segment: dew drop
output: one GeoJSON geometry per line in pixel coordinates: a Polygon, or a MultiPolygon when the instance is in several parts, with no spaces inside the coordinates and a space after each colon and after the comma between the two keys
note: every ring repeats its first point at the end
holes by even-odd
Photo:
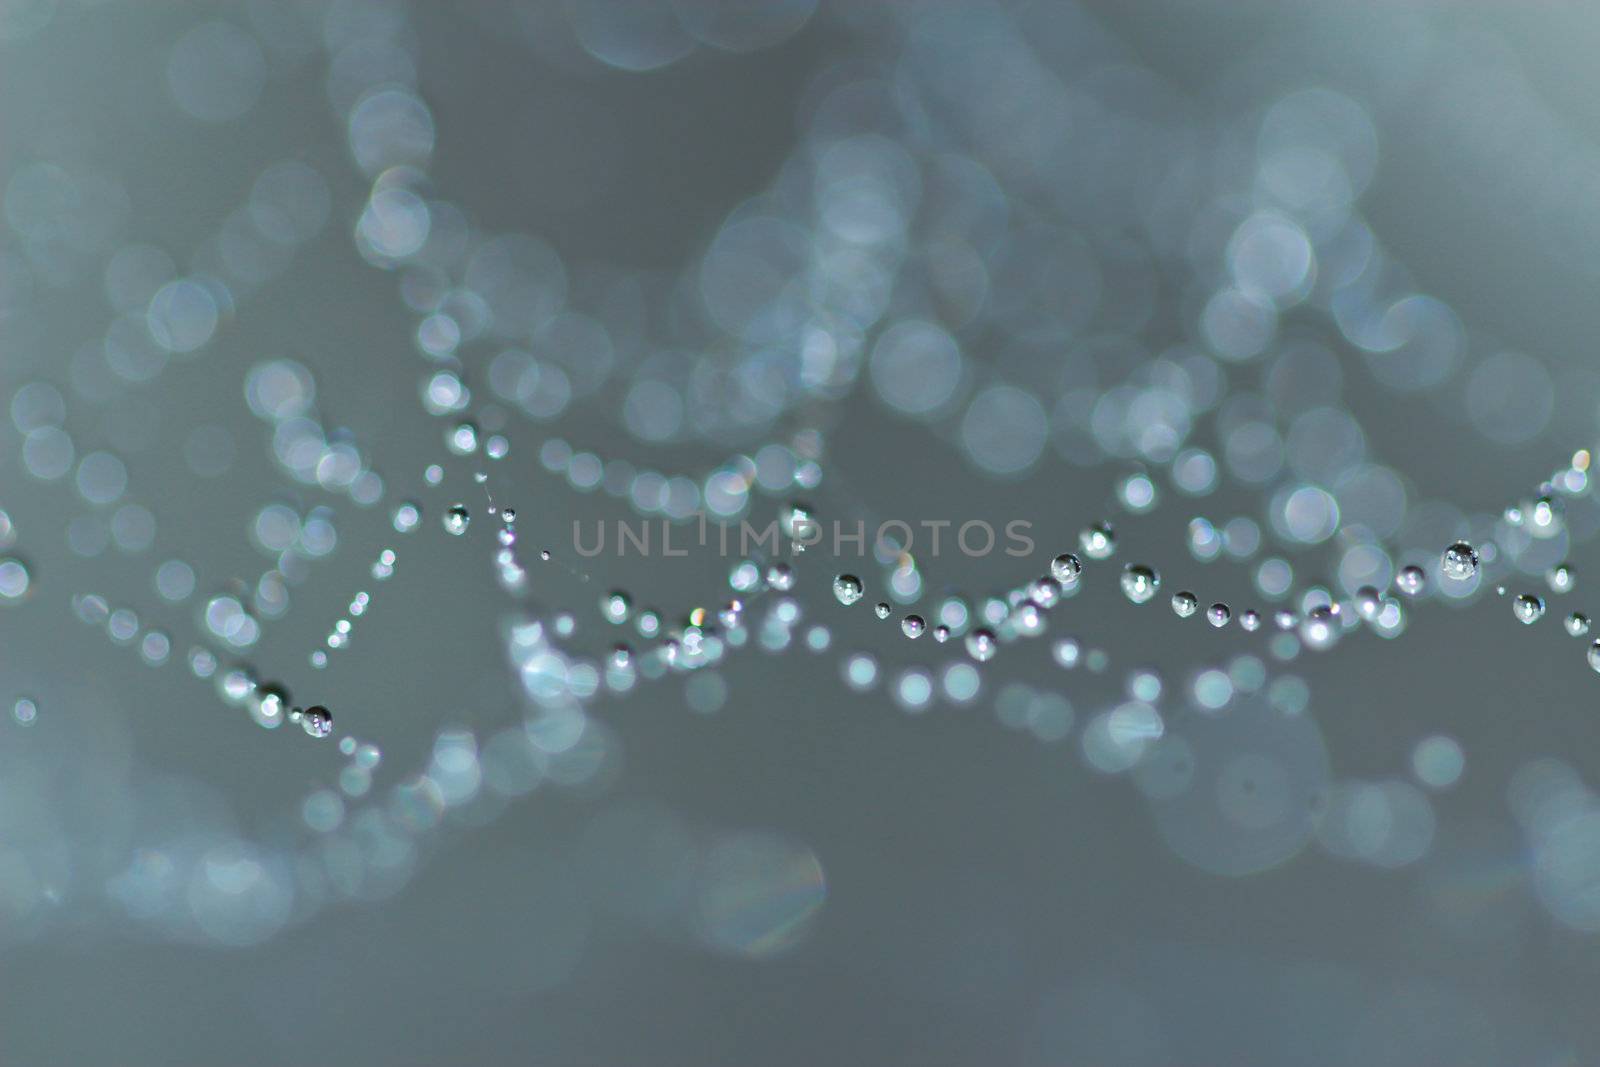
{"type": "Polygon", "coordinates": [[[1381,610],[1381,595],[1375,587],[1369,586],[1361,586],[1356,593],[1356,604],[1357,612],[1362,619],[1370,622],[1376,620],[1381,610]]]}
{"type": "Polygon", "coordinates": [[[779,591],[788,591],[793,588],[795,580],[795,574],[793,570],[787,563],[777,562],[768,566],[765,577],[768,586],[779,591]]]}
{"type": "Polygon", "coordinates": [[[325,706],[315,705],[304,710],[300,717],[300,724],[307,735],[320,739],[330,736],[333,731],[333,716],[325,706]]]}
{"type": "Polygon", "coordinates": [[[1079,535],[1080,547],[1091,559],[1104,560],[1115,552],[1115,535],[1112,526],[1104,521],[1087,526],[1079,535]]]}
{"type": "Polygon", "coordinates": [[[1260,613],[1253,609],[1246,609],[1240,616],[1239,624],[1246,632],[1255,632],[1260,628],[1262,621],[1260,613]]]}
{"type": "Polygon", "coordinates": [[[879,619],[887,619],[891,613],[891,609],[889,604],[885,602],[879,602],[874,609],[875,616],[879,619]]]}
{"type": "Polygon", "coordinates": [[[914,640],[920,637],[925,629],[925,621],[920,615],[910,614],[902,619],[901,628],[906,637],[914,640]]]}
{"type": "Polygon", "coordinates": [[[951,634],[949,627],[941,624],[935,627],[933,634],[935,641],[942,644],[948,640],[951,634]]]}
{"type": "Polygon", "coordinates": [[[836,576],[833,581],[832,587],[835,598],[841,605],[850,606],[859,601],[864,594],[864,587],[861,579],[852,574],[843,573],[836,576]]]}
{"type": "Polygon", "coordinates": [[[1575,585],[1575,574],[1573,569],[1568,563],[1561,563],[1551,568],[1546,575],[1547,584],[1554,593],[1563,594],[1571,591],[1575,585]]]}
{"type": "Polygon", "coordinates": [[[1120,579],[1121,588],[1127,598],[1135,604],[1143,604],[1149,601],[1159,589],[1160,581],[1159,574],[1151,568],[1141,564],[1129,564],[1124,569],[1120,579]]]}
{"type": "Polygon", "coordinates": [[[1590,629],[1590,621],[1587,615],[1580,612],[1573,612],[1566,617],[1564,625],[1568,634],[1574,637],[1581,637],[1587,635],[1590,629]]]}
{"type": "Polygon", "coordinates": [[[1206,616],[1207,620],[1213,627],[1220,628],[1224,627],[1231,621],[1232,615],[1231,609],[1224,603],[1218,602],[1210,606],[1207,610],[1206,616]]]}
{"type": "Polygon", "coordinates": [[[966,651],[974,659],[980,662],[986,662],[993,658],[996,653],[998,645],[995,635],[990,630],[981,628],[975,630],[968,634],[965,640],[966,651]]]}
{"type": "Polygon", "coordinates": [[[1181,591],[1174,594],[1171,599],[1172,610],[1179,618],[1190,618],[1198,611],[1198,598],[1190,591],[1181,591]]]}
{"type": "Polygon", "coordinates": [[[1395,580],[1397,588],[1407,596],[1417,596],[1423,591],[1426,585],[1426,575],[1422,568],[1416,565],[1407,565],[1398,572],[1395,580]]]}
{"type": "Polygon", "coordinates": [[[1459,581],[1468,580],[1476,574],[1479,566],[1479,555],[1472,545],[1462,540],[1450,545],[1444,552],[1441,559],[1441,569],[1446,577],[1459,581]]]}
{"type": "Polygon", "coordinates": [[[1600,639],[1592,643],[1587,652],[1587,660],[1592,669],[1600,673],[1600,639]]]}
{"type": "Polygon", "coordinates": [[[1064,553],[1055,557],[1052,561],[1050,567],[1052,577],[1064,586],[1070,586],[1076,583],[1081,575],[1082,565],[1076,554],[1064,553]]]}
{"type": "Polygon", "coordinates": [[[1517,596],[1513,602],[1514,614],[1523,624],[1527,625],[1537,622],[1545,613],[1546,608],[1543,599],[1536,595],[1524,593],[1517,596]]]}
{"type": "Polygon", "coordinates": [[[444,529],[449,533],[456,536],[461,536],[466,532],[470,523],[470,514],[468,510],[463,504],[457,503],[448,508],[442,517],[444,529]]]}

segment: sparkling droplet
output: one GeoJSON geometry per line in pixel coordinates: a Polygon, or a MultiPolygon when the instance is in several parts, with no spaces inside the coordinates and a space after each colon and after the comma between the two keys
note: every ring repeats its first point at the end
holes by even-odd
{"type": "Polygon", "coordinates": [[[1053,607],[1061,598],[1062,587],[1060,582],[1052,577],[1041,577],[1031,582],[1028,588],[1028,598],[1045,608],[1053,607]]]}
{"type": "Polygon", "coordinates": [[[874,609],[874,613],[878,619],[887,619],[891,613],[891,609],[889,604],[885,602],[879,602],[874,609]]]}
{"type": "Polygon", "coordinates": [[[1418,596],[1426,587],[1426,575],[1422,568],[1416,565],[1407,565],[1398,572],[1395,580],[1397,588],[1407,596],[1418,596]]]}
{"type": "Polygon", "coordinates": [[[461,422],[451,429],[446,439],[446,444],[450,451],[458,455],[467,455],[476,451],[478,447],[478,429],[472,422],[461,422]]]}
{"type": "Polygon", "coordinates": [[[1589,664],[1595,671],[1600,672],[1600,640],[1596,640],[1589,648],[1587,652],[1587,659],[1589,664]]]}
{"type": "Polygon", "coordinates": [[[1179,618],[1190,618],[1198,611],[1198,598],[1190,591],[1181,591],[1174,594],[1171,599],[1172,610],[1179,618]]]}
{"type": "Polygon", "coordinates": [[[770,564],[766,572],[766,582],[770,587],[779,591],[788,591],[793,588],[795,580],[795,574],[793,570],[788,564],[781,562],[770,564]]]}
{"type": "Polygon", "coordinates": [[[1246,609],[1240,616],[1239,624],[1245,630],[1249,632],[1255,632],[1260,628],[1262,620],[1259,612],[1253,609],[1246,609]]]}
{"type": "Polygon", "coordinates": [[[974,659],[980,662],[986,662],[994,657],[997,651],[998,644],[994,634],[990,630],[981,628],[975,630],[968,634],[965,640],[966,651],[974,659]]]}
{"type": "Polygon", "coordinates": [[[1571,591],[1575,585],[1575,574],[1573,569],[1568,563],[1561,563],[1551,568],[1546,575],[1547,583],[1552,591],[1558,594],[1563,594],[1571,591]]]}
{"type": "Polygon", "coordinates": [[[1225,626],[1231,621],[1232,615],[1231,609],[1224,603],[1217,602],[1209,607],[1206,614],[1207,621],[1214,627],[1221,628],[1225,626]]]}
{"type": "Polygon", "coordinates": [[[1140,564],[1129,564],[1124,568],[1120,581],[1122,590],[1127,598],[1135,604],[1143,604],[1149,601],[1159,589],[1160,581],[1159,574],[1151,568],[1140,564]]]}
{"type": "Polygon", "coordinates": [[[1361,618],[1370,622],[1377,618],[1381,610],[1381,595],[1375,587],[1369,586],[1363,586],[1356,591],[1356,604],[1357,612],[1361,618]]]}
{"type": "Polygon", "coordinates": [[[914,640],[922,635],[925,629],[925,621],[920,615],[910,614],[903,618],[901,625],[902,631],[906,637],[914,640]]]}
{"type": "Polygon", "coordinates": [[[409,502],[398,505],[393,513],[392,520],[393,528],[399,533],[408,533],[415,529],[421,521],[421,510],[419,505],[409,502]]]}
{"type": "Polygon", "coordinates": [[[1519,594],[1513,601],[1514,614],[1523,624],[1531,624],[1538,621],[1545,613],[1546,607],[1542,598],[1532,594],[1519,594]]]}
{"type": "Polygon", "coordinates": [[[1050,567],[1052,577],[1063,586],[1070,586],[1076,583],[1081,575],[1082,565],[1076,554],[1064,553],[1055,557],[1052,561],[1050,567]]]}
{"type": "Polygon", "coordinates": [[[1479,556],[1473,546],[1462,540],[1450,545],[1444,552],[1441,559],[1441,569],[1445,576],[1454,580],[1463,581],[1472,578],[1477,572],[1479,565],[1479,556]]]}
{"type": "Polygon", "coordinates": [[[505,525],[513,525],[516,520],[517,514],[514,508],[510,507],[502,508],[501,517],[505,525]]]}
{"type": "Polygon", "coordinates": [[[631,616],[633,605],[631,598],[625,591],[616,590],[608,593],[601,603],[602,613],[606,620],[616,625],[620,625],[628,621],[631,616]]]}
{"type": "Polygon", "coordinates": [[[1115,552],[1115,536],[1113,528],[1109,523],[1099,522],[1086,527],[1079,535],[1080,547],[1091,559],[1104,560],[1115,552]]]}
{"type": "Polygon", "coordinates": [[[833,592],[836,599],[841,605],[850,606],[859,601],[864,594],[864,588],[862,580],[853,574],[843,573],[836,576],[833,582],[833,592]]]}
{"type": "Polygon", "coordinates": [[[545,549],[540,552],[540,559],[545,562],[549,562],[552,557],[551,552],[547,549],[545,549]]]}
{"type": "Polygon", "coordinates": [[[942,644],[946,642],[949,638],[951,633],[949,627],[941,624],[935,627],[933,634],[935,641],[942,644]]]}
{"type": "Polygon", "coordinates": [[[320,739],[330,736],[333,731],[333,716],[325,706],[315,705],[304,710],[300,718],[300,724],[307,735],[320,739]]]}
{"type": "Polygon", "coordinates": [[[1279,629],[1285,631],[1293,630],[1298,623],[1298,618],[1293,611],[1286,609],[1279,609],[1274,614],[1274,625],[1279,629]]]}
{"type": "Polygon", "coordinates": [[[1573,612],[1566,617],[1564,623],[1567,633],[1574,637],[1581,637],[1589,633],[1590,627],[1590,620],[1586,614],[1579,612],[1573,612]]]}
{"type": "Polygon", "coordinates": [[[452,535],[461,536],[466,532],[470,523],[470,514],[468,510],[463,504],[457,503],[448,508],[442,518],[445,530],[452,535]]]}

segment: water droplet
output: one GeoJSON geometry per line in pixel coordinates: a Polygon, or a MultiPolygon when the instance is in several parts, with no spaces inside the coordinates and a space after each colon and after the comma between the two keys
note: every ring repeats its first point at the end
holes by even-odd
{"type": "Polygon", "coordinates": [[[421,520],[421,507],[413,502],[405,502],[396,507],[393,513],[392,520],[393,527],[397,532],[406,533],[413,531],[419,524],[421,520]]]}
{"type": "Polygon", "coordinates": [[[1112,526],[1104,521],[1087,526],[1079,535],[1080,547],[1091,559],[1102,560],[1112,555],[1115,550],[1115,535],[1112,526]]]}
{"type": "Polygon", "coordinates": [[[1357,612],[1361,618],[1370,622],[1377,618],[1381,610],[1381,595],[1375,587],[1369,586],[1361,586],[1356,593],[1356,604],[1357,612]]]}
{"type": "Polygon", "coordinates": [[[457,455],[467,455],[476,451],[478,446],[478,429],[472,422],[461,422],[451,429],[446,438],[446,444],[450,451],[457,455]]]}
{"type": "Polygon", "coordinates": [[[466,532],[470,523],[470,514],[468,510],[463,504],[457,503],[448,508],[442,517],[442,521],[445,529],[450,535],[461,536],[466,532]]]}
{"type": "Polygon", "coordinates": [[[514,524],[516,520],[517,514],[514,508],[510,507],[502,508],[501,517],[505,525],[509,526],[514,524]]]}
{"type": "Polygon", "coordinates": [[[1055,557],[1052,561],[1050,567],[1052,577],[1064,586],[1070,586],[1076,583],[1081,575],[1082,567],[1078,557],[1070,553],[1064,553],[1055,557]]]}
{"type": "Polygon", "coordinates": [[[545,562],[549,562],[552,557],[551,552],[547,549],[545,549],[540,552],[540,559],[545,562]]]}
{"type": "Polygon", "coordinates": [[[25,726],[30,725],[36,721],[38,710],[35,701],[23,696],[16,701],[13,710],[13,715],[16,722],[25,726]]]}
{"type": "Polygon", "coordinates": [[[781,562],[770,564],[766,572],[766,582],[770,587],[779,591],[787,591],[793,588],[795,580],[795,574],[793,570],[788,564],[781,562]]]}
{"type": "Polygon", "coordinates": [[[1124,568],[1120,581],[1122,590],[1127,598],[1135,604],[1145,604],[1156,594],[1160,584],[1159,574],[1151,568],[1141,564],[1129,564],[1124,568]]]}
{"type": "Polygon", "coordinates": [[[879,619],[887,619],[891,613],[891,609],[889,604],[885,602],[879,602],[874,609],[875,616],[879,619]]]}
{"type": "Polygon", "coordinates": [[[1220,628],[1225,626],[1231,621],[1232,615],[1231,609],[1224,603],[1219,602],[1213,604],[1207,609],[1206,616],[1207,620],[1213,627],[1220,628]]]}
{"type": "Polygon", "coordinates": [[[1545,613],[1546,608],[1543,599],[1536,595],[1524,593],[1517,596],[1513,602],[1514,615],[1524,624],[1531,624],[1538,621],[1545,613]]]}
{"type": "Polygon", "coordinates": [[[1293,611],[1286,609],[1280,609],[1274,613],[1274,623],[1280,630],[1287,631],[1294,629],[1298,623],[1298,618],[1293,611]]]}
{"type": "Polygon", "coordinates": [[[300,724],[307,735],[320,739],[330,736],[333,731],[333,716],[325,706],[315,705],[304,710],[300,718],[300,724]]]}
{"type": "Polygon", "coordinates": [[[901,624],[902,631],[909,639],[917,639],[922,635],[925,629],[925,621],[920,615],[910,614],[904,617],[901,624]]]}
{"type": "Polygon", "coordinates": [[[1561,563],[1551,568],[1546,575],[1547,583],[1552,591],[1558,594],[1563,594],[1571,591],[1575,585],[1575,573],[1572,567],[1566,563],[1561,563]]]}
{"type": "Polygon", "coordinates": [[[1580,612],[1573,612],[1566,617],[1564,623],[1567,633],[1574,637],[1580,637],[1586,635],[1590,629],[1590,621],[1587,615],[1580,612]]]}
{"type": "Polygon", "coordinates": [[[1045,608],[1053,607],[1060,600],[1062,591],[1061,583],[1052,577],[1041,577],[1031,582],[1027,592],[1028,598],[1045,608]]]}
{"type": "Polygon", "coordinates": [[[1262,620],[1259,612],[1253,609],[1246,609],[1240,616],[1239,624],[1245,630],[1249,632],[1255,632],[1260,628],[1262,620]]]}
{"type": "Polygon", "coordinates": [[[842,573],[835,577],[832,585],[834,596],[841,605],[848,606],[852,605],[860,600],[864,594],[864,585],[858,577],[852,574],[842,573]]]}
{"type": "Polygon", "coordinates": [[[486,471],[478,471],[474,473],[473,478],[474,482],[481,485],[486,483],[488,479],[488,475],[486,471]]]}
{"type": "Polygon", "coordinates": [[[1596,640],[1589,648],[1587,652],[1587,659],[1589,664],[1595,671],[1600,672],[1600,640],[1596,640]]]}
{"type": "Polygon", "coordinates": [[[949,638],[951,633],[949,627],[941,624],[935,627],[933,634],[935,641],[942,644],[946,642],[949,638]]]}
{"type": "Polygon", "coordinates": [[[987,629],[979,628],[968,634],[965,640],[966,651],[974,659],[980,662],[986,662],[994,657],[998,647],[994,633],[987,629]]]}
{"type": "Polygon", "coordinates": [[[1179,618],[1190,618],[1198,611],[1198,598],[1190,591],[1181,591],[1174,594],[1171,599],[1172,610],[1179,618]]]}
{"type": "Polygon", "coordinates": [[[616,590],[607,594],[601,602],[602,615],[609,622],[619,625],[627,622],[631,616],[633,604],[631,599],[625,591],[616,590]]]}
{"type": "Polygon", "coordinates": [[[1441,558],[1441,570],[1446,577],[1459,581],[1468,580],[1476,574],[1479,566],[1479,555],[1472,545],[1463,541],[1459,541],[1447,547],[1441,558]]]}
{"type": "Polygon", "coordinates": [[[1408,565],[1401,568],[1396,577],[1395,582],[1398,589],[1407,596],[1418,596],[1426,587],[1426,575],[1422,568],[1416,565],[1408,565]]]}

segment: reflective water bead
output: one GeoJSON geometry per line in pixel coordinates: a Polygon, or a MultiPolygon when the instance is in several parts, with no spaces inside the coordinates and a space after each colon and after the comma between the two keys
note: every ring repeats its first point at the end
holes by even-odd
{"type": "Polygon", "coordinates": [[[879,619],[887,619],[891,613],[891,609],[889,604],[885,602],[879,602],[874,608],[874,614],[879,619]]]}
{"type": "Polygon", "coordinates": [[[795,574],[793,570],[787,563],[777,562],[768,566],[766,573],[766,582],[770,587],[779,591],[788,591],[793,588],[795,580],[795,574]]]}
{"type": "Polygon", "coordinates": [[[1232,617],[1231,609],[1224,603],[1219,602],[1211,605],[1206,614],[1207,621],[1214,627],[1221,628],[1227,625],[1232,617]]]}
{"type": "Polygon", "coordinates": [[[502,509],[501,516],[503,522],[508,526],[515,523],[517,514],[514,508],[510,507],[506,507],[502,509]]]}
{"type": "Polygon", "coordinates": [[[601,604],[602,614],[609,622],[619,625],[625,623],[631,616],[633,604],[631,599],[625,591],[616,590],[607,594],[601,604]]]}
{"type": "Polygon", "coordinates": [[[1274,613],[1274,624],[1279,630],[1288,631],[1294,629],[1298,623],[1297,617],[1293,611],[1286,609],[1280,609],[1274,613]]]}
{"type": "Polygon", "coordinates": [[[315,705],[304,710],[300,718],[300,724],[307,735],[320,739],[330,736],[333,731],[333,716],[325,706],[315,705]]]}
{"type": "Polygon", "coordinates": [[[1081,549],[1092,559],[1100,560],[1110,557],[1115,551],[1115,533],[1110,523],[1101,522],[1090,525],[1080,532],[1079,538],[1081,549]]]}
{"type": "Polygon", "coordinates": [[[1064,586],[1070,586],[1077,582],[1081,574],[1082,566],[1076,555],[1069,553],[1064,553],[1055,557],[1052,561],[1050,567],[1052,577],[1064,586]]]}
{"type": "Polygon", "coordinates": [[[1261,625],[1261,616],[1255,609],[1246,609],[1240,616],[1239,624],[1245,630],[1249,632],[1253,632],[1259,629],[1261,625]]]}
{"type": "Polygon", "coordinates": [[[463,504],[457,503],[448,508],[442,518],[443,526],[448,533],[457,536],[463,535],[467,530],[470,523],[470,512],[463,504]]]}
{"type": "Polygon", "coordinates": [[[922,635],[925,629],[925,621],[920,615],[909,614],[903,618],[901,625],[902,631],[909,639],[917,639],[922,635]]]}
{"type": "Polygon", "coordinates": [[[1580,612],[1573,612],[1566,617],[1564,624],[1567,631],[1572,637],[1580,637],[1586,635],[1590,629],[1590,620],[1586,615],[1580,612]]]}
{"type": "Polygon", "coordinates": [[[935,641],[939,643],[944,643],[949,639],[951,632],[949,627],[941,624],[935,627],[933,634],[935,641]]]}
{"type": "Polygon", "coordinates": [[[1479,555],[1472,545],[1464,541],[1458,541],[1447,547],[1441,558],[1441,569],[1447,578],[1460,581],[1472,578],[1477,572],[1479,565],[1479,555]]]}
{"type": "Polygon", "coordinates": [[[1198,598],[1190,591],[1181,591],[1174,594],[1171,599],[1172,610],[1179,618],[1190,618],[1198,611],[1198,598]]]}
{"type": "Polygon", "coordinates": [[[1596,640],[1589,648],[1587,652],[1587,659],[1589,664],[1595,671],[1600,672],[1600,640],[1596,640]]]}
{"type": "Polygon", "coordinates": [[[1538,621],[1545,613],[1545,604],[1542,598],[1532,594],[1520,594],[1513,600],[1513,608],[1515,616],[1524,624],[1531,624],[1538,621]]]}
{"type": "Polygon", "coordinates": [[[1426,585],[1426,575],[1422,568],[1416,565],[1407,565],[1400,570],[1396,576],[1395,581],[1397,588],[1403,593],[1409,596],[1419,595],[1424,589],[1426,585]]]}
{"type": "Polygon", "coordinates": [[[1029,598],[1043,607],[1048,608],[1053,606],[1060,600],[1062,588],[1060,582],[1052,577],[1041,577],[1030,583],[1027,593],[1029,598]]]}
{"type": "Polygon", "coordinates": [[[1551,568],[1546,575],[1546,581],[1552,591],[1558,594],[1563,594],[1571,591],[1575,584],[1575,574],[1572,567],[1566,563],[1561,563],[1551,568]]]}
{"type": "Polygon", "coordinates": [[[965,640],[966,651],[974,659],[980,662],[986,662],[994,657],[997,651],[998,645],[995,635],[990,630],[981,628],[969,633],[965,640]]]}
{"type": "Polygon", "coordinates": [[[1160,584],[1159,574],[1151,568],[1140,564],[1129,564],[1124,569],[1120,579],[1121,588],[1127,598],[1135,604],[1145,604],[1156,594],[1160,584]]]}
{"type": "Polygon", "coordinates": [[[864,586],[860,578],[852,574],[842,573],[834,578],[832,587],[835,598],[841,605],[848,606],[852,605],[860,600],[864,594],[864,586]]]}
{"type": "Polygon", "coordinates": [[[1369,586],[1362,586],[1355,592],[1357,612],[1363,620],[1372,621],[1376,619],[1381,609],[1381,595],[1375,587],[1369,586]]]}

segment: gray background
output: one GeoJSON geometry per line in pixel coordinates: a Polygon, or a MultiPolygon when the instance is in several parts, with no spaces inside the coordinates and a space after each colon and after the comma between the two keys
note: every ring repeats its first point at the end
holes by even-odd
{"type": "MultiPolygon", "coordinates": [[[[833,653],[737,656],[724,670],[730,699],[714,716],[688,710],[677,678],[596,706],[623,753],[605,789],[534,793],[480,827],[452,826],[432,840],[416,876],[389,900],[338,905],[260,945],[240,950],[169,943],[78,906],[0,939],[0,1063],[196,1063],[1568,1064],[1600,1061],[1600,944],[1545,914],[1526,888],[1528,858],[1504,799],[1510,773],[1530,757],[1553,754],[1595,771],[1594,677],[1553,628],[1515,628],[1500,602],[1429,612],[1399,641],[1354,640],[1294,668],[1312,683],[1312,711],[1338,777],[1402,776],[1415,738],[1447,730],[1467,748],[1467,777],[1436,802],[1439,830],[1427,859],[1392,873],[1307,850],[1282,867],[1242,879],[1206,874],[1173,855],[1131,784],[1087,769],[1072,742],[1047,746],[996,724],[987,702],[913,717],[838,682],[837,652],[874,634],[863,604],[847,616],[828,596],[819,564],[800,598],[836,630],[833,653]],[[773,960],[732,959],[609,909],[583,859],[599,819],[661,809],[694,826],[771,831],[807,844],[826,869],[828,900],[797,947],[773,960]]],[[[252,571],[245,522],[280,486],[238,382],[261,355],[290,353],[316,371],[323,414],[373,443],[396,491],[423,496],[419,470],[439,457],[436,426],[416,409],[408,329],[390,278],[358,261],[343,212],[361,193],[314,82],[273,81],[251,123],[195,132],[159,100],[163,52],[190,18],[181,8],[62,7],[51,26],[0,61],[0,152],[75,114],[87,157],[116,165],[151,231],[182,247],[213,227],[251,174],[296,142],[335,184],[335,220],[282,279],[243,307],[223,346],[126,402],[150,442],[128,468],[161,522],[160,551],[189,559],[205,579],[252,571]],[[240,456],[227,479],[193,480],[174,457],[196,421],[231,425],[240,456]]],[[[1317,80],[1373,95],[1384,155],[1365,210],[1394,253],[1468,322],[1540,358],[1566,387],[1548,433],[1524,448],[1489,447],[1440,404],[1347,388],[1375,444],[1433,497],[1493,511],[1585,441],[1594,424],[1594,280],[1519,226],[1518,160],[1491,174],[1464,172],[1451,138],[1472,136],[1472,115],[1447,136],[1408,110],[1383,6],[1092,4],[1139,59],[1193,92],[1200,107],[1240,107],[1317,80]],[[1222,78],[1250,55],[1267,74],[1222,78]]],[[[749,56],[708,55],[637,80],[536,69],[486,8],[470,17],[427,8],[422,86],[441,120],[435,179],[492,224],[629,264],[669,268],[691,255],[732,203],[763,187],[790,146],[795,97],[840,30],[821,17],[781,47],[749,56]],[[507,92],[526,106],[482,107],[507,92]]],[[[39,583],[31,603],[3,618],[0,663],[9,689],[38,695],[42,720],[27,733],[0,723],[0,747],[41,746],[36,762],[63,781],[63,834],[91,832],[95,780],[70,768],[96,737],[131,765],[201,783],[222,797],[246,832],[264,834],[340,762],[332,747],[260,732],[176,664],[153,672],[70,617],[76,591],[148,602],[148,566],[72,557],[58,536],[26,543],[39,583]]],[[[442,724],[491,728],[519,714],[500,643],[486,522],[458,543],[427,523],[335,668],[312,679],[300,664],[389,535],[384,512],[344,511],[341,546],[252,658],[284,667],[297,698],[334,707],[341,727],[383,744],[386,772],[417,767],[442,724]]],[[[1020,485],[949,478],[951,448],[890,420],[858,395],[833,436],[834,463],[880,514],[1027,516],[1045,556],[1106,505],[1113,471],[1045,463],[1020,485]]],[[[1172,680],[1239,649],[1160,610],[1134,611],[1104,581],[1070,604],[1073,626],[1116,657],[1107,676],[1060,675],[1041,646],[1006,652],[1008,676],[1063,686],[1081,710],[1115,697],[1122,671],[1141,662],[1172,680]]],[[[1464,3],[1422,11],[1496,35],[1577,138],[1600,132],[1591,61],[1600,21],[1576,5],[1547,4],[1511,15],[1464,3]]],[[[602,586],[622,585],[650,604],[688,603],[723,582],[724,561],[625,561],[587,583],[539,570],[541,600],[575,609],[594,651],[606,646],[591,607],[602,586]]],[[[516,502],[530,542],[559,543],[567,519],[617,513],[558,488],[525,451],[509,456],[499,494],[516,502]]],[[[48,329],[4,352],[4,385],[52,375],[83,334],[72,286],[39,295],[48,329]]],[[[76,510],[67,493],[28,480],[10,434],[0,449],[0,493],[14,518],[59,531],[76,510]]],[[[1176,566],[1184,515],[1173,509],[1143,524],[1123,551],[1176,566]]],[[[968,587],[995,583],[995,564],[950,559],[940,578],[968,587]]],[[[913,660],[911,645],[878,639],[884,666],[913,660]]],[[[594,441],[608,432],[578,417],[565,431],[594,441]]],[[[1208,576],[1244,598],[1245,573],[1208,576]]]]}

